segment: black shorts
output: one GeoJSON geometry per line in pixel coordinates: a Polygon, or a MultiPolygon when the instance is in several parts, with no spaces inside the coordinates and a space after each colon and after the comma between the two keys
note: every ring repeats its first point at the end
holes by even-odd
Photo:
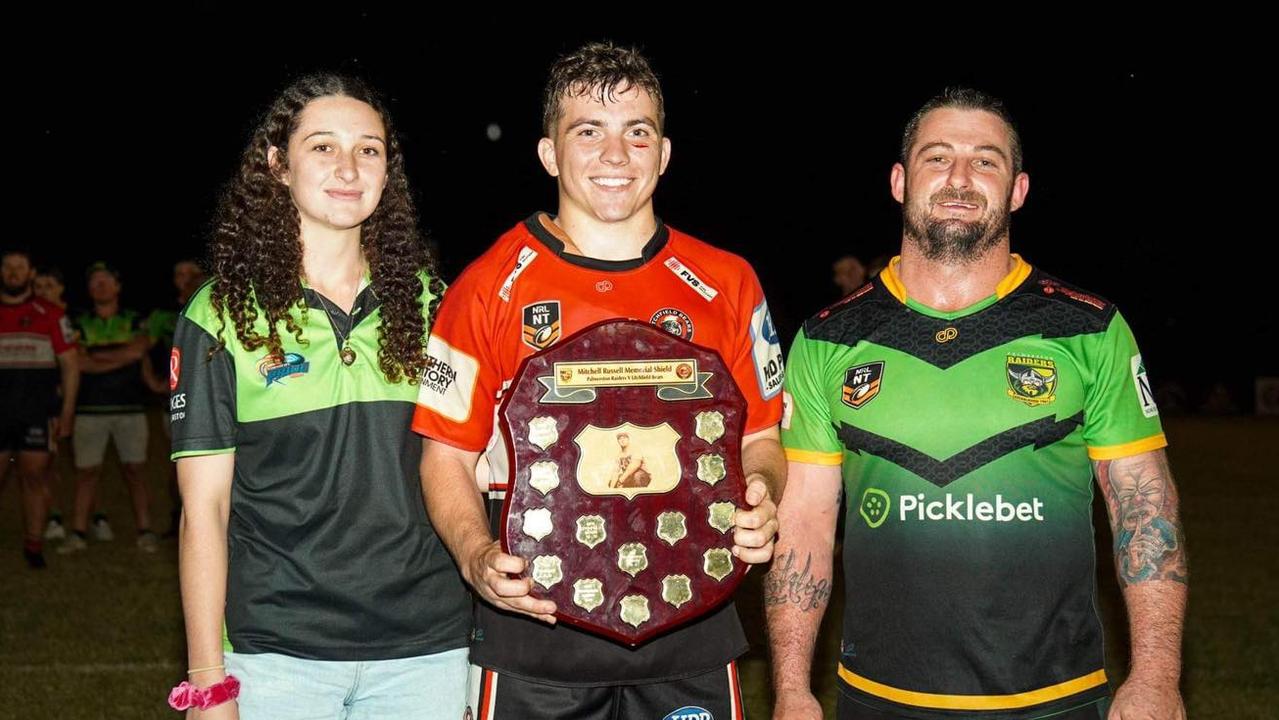
{"type": "Polygon", "coordinates": [[[468,714],[475,720],[549,720],[563,718],[584,720],[744,720],[736,661],[722,668],[689,678],[636,685],[578,687],[542,684],[484,669],[474,668],[468,714]]]}
{"type": "MultiPolygon", "coordinates": [[[[871,708],[851,698],[845,692],[839,692],[836,716],[838,720],[908,720],[909,716],[895,714],[871,708]]],[[[1045,716],[1051,720],[1106,720],[1110,699],[1104,698],[1069,710],[1045,716]]],[[[957,712],[952,716],[957,719],[968,717],[986,719],[999,716],[988,714],[980,715],[975,712],[963,714],[957,712]]]]}
{"type": "Polygon", "coordinates": [[[0,424],[0,452],[51,452],[53,448],[53,434],[51,430],[52,421],[48,418],[6,417],[0,424]]]}

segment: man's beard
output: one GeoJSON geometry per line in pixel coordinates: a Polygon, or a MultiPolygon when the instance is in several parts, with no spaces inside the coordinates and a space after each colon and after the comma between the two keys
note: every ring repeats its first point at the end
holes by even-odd
{"type": "Polygon", "coordinates": [[[962,264],[976,260],[1008,234],[1011,214],[1008,209],[1012,194],[997,211],[976,221],[968,221],[957,219],[939,219],[930,217],[927,207],[944,202],[961,202],[975,205],[985,210],[989,203],[983,194],[972,190],[962,191],[951,188],[944,188],[931,196],[929,205],[917,213],[908,195],[903,204],[903,224],[906,237],[916,244],[926,259],[947,264],[962,264]]]}
{"type": "Polygon", "coordinates": [[[3,287],[3,293],[8,296],[15,297],[23,295],[31,288],[30,283],[25,283],[17,286],[11,285],[6,281],[0,283],[3,287]]]}

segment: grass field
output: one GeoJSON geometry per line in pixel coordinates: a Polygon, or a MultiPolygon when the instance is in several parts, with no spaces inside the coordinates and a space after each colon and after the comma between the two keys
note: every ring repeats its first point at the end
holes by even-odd
{"type": "MultiPolygon", "coordinates": [[[[185,663],[173,541],[166,541],[157,555],[140,555],[131,541],[133,529],[124,488],[117,471],[110,463],[99,494],[117,532],[116,542],[92,544],[87,552],[65,558],[48,551],[50,569],[39,573],[28,571],[19,553],[20,526],[16,482],[9,480],[0,498],[0,719],[177,718],[165,705],[166,690],[183,675],[185,663]]],[[[1279,423],[1253,418],[1167,420],[1173,466],[1181,487],[1191,563],[1192,592],[1185,655],[1184,690],[1191,718],[1274,718],[1279,701],[1279,563],[1279,423]]],[[[768,718],[771,699],[757,573],[752,573],[738,601],[755,649],[741,663],[749,717],[768,718]]],[[[1108,632],[1108,671],[1114,683],[1122,679],[1126,664],[1126,639],[1122,603],[1106,556],[1111,542],[1100,519],[1102,609],[1108,632]]],[[[815,670],[822,699],[833,709],[839,609],[837,597],[831,608],[815,670]]],[[[162,531],[168,507],[162,449],[153,442],[153,521],[162,531]]],[[[59,486],[63,507],[69,506],[70,481],[59,486]]]]}

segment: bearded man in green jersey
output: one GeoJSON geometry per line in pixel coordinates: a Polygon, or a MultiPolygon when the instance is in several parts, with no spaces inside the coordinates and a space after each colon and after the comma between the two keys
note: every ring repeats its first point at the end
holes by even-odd
{"type": "Polygon", "coordinates": [[[782,435],[790,466],[774,566],[765,587],[777,695],[776,718],[818,718],[822,713],[809,685],[813,644],[830,592],[832,547],[841,490],[848,495],[843,551],[846,602],[840,664],[839,718],[1164,718],[1185,717],[1178,686],[1186,590],[1186,557],[1175,489],[1163,448],[1166,444],[1141,356],[1124,317],[1106,300],[1047,275],[1010,251],[1010,217],[1028,197],[1020,140],[1001,102],[975,90],[953,89],[928,102],[906,126],[900,162],[891,169],[892,194],[904,206],[902,251],[876,279],[805,322],[789,356],[782,435]],[[1094,475],[1107,505],[1114,533],[1116,566],[1131,620],[1132,670],[1111,701],[1095,604],[1095,569],[1090,506],[1094,475]]]}

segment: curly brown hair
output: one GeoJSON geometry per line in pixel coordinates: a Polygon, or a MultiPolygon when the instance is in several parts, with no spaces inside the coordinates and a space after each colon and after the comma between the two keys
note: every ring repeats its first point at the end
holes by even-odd
{"type": "Polygon", "coordinates": [[[543,93],[543,130],[545,137],[554,138],[557,124],[563,113],[563,98],[593,95],[601,102],[614,99],[615,93],[637,87],[647,92],[654,102],[658,115],[656,119],[659,133],[663,132],[665,118],[664,101],[659,80],[648,61],[638,49],[620,47],[608,42],[593,42],[558,58],[551,66],[543,93]]]}
{"type": "Polygon", "coordinates": [[[435,256],[417,230],[417,218],[409,189],[401,147],[384,104],[368,85],[356,78],[332,74],[316,74],[298,79],[278,96],[261,119],[244,153],[237,173],[226,186],[217,210],[209,251],[209,268],[218,281],[211,287],[211,304],[223,321],[217,337],[223,346],[228,316],[240,343],[249,351],[265,346],[271,355],[283,355],[278,327],[280,323],[300,342],[306,342],[291,309],[307,312],[300,280],[303,274],[299,213],[286,186],[278,179],[280,170],[288,166],[287,142],[298,126],[303,109],[314,99],[333,96],[349,97],[370,105],[379,114],[387,135],[387,180],[378,206],[361,227],[361,247],[371,273],[371,284],[381,302],[378,363],[388,382],[418,382],[426,363],[425,342],[429,326],[423,321],[420,270],[429,274],[430,318],[433,322],[444,287],[435,256]],[[269,330],[265,337],[253,328],[261,310],[269,330]],[[277,169],[268,164],[268,149],[277,148],[277,169]]]}

